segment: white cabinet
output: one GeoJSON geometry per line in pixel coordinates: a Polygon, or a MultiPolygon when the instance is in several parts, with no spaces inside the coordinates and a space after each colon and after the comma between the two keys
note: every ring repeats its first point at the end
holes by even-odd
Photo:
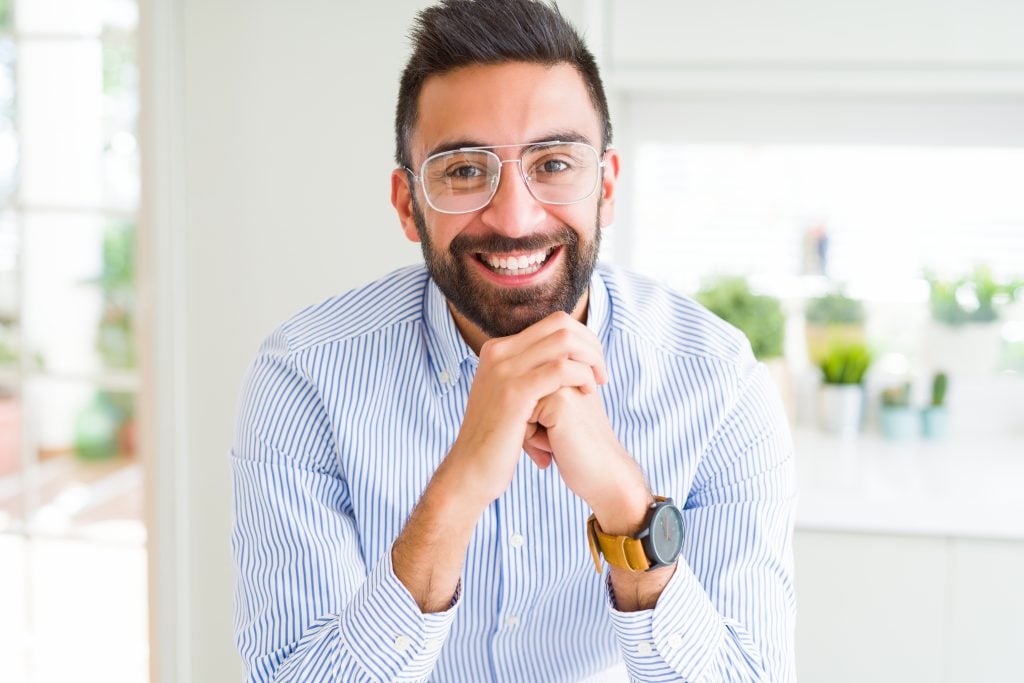
{"type": "Polygon", "coordinates": [[[1015,680],[1020,671],[1019,651],[1024,642],[1024,542],[953,539],[934,537],[797,531],[795,542],[796,582],[798,605],[796,648],[800,683],[939,681],[943,683],[966,680],[989,681],[1015,680]]]}
{"type": "Polygon", "coordinates": [[[1024,67],[1024,40],[1020,40],[1024,19],[1024,3],[1001,0],[949,0],[939,3],[928,0],[788,0],[700,2],[696,0],[604,0],[610,63],[615,67],[776,65],[785,67],[832,66],[875,68],[882,66],[918,67],[923,65],[981,67],[1016,64],[1024,67]]]}
{"type": "Polygon", "coordinates": [[[977,540],[957,540],[950,545],[948,586],[949,590],[947,675],[945,681],[990,681],[1021,680],[1024,676],[1021,672],[1020,653],[1024,645],[1024,542],[1013,543],[977,540]]]}

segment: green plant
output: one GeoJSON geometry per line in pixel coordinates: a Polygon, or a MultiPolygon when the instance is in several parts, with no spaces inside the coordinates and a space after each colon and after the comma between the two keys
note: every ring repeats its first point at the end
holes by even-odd
{"type": "MultiPolygon", "coordinates": [[[[0,336],[0,365],[12,365],[18,363],[18,350],[13,341],[9,341],[0,336]]],[[[0,334],[4,331],[0,328],[0,334]]]]}
{"type": "Polygon", "coordinates": [[[824,375],[824,381],[828,384],[850,385],[862,383],[868,368],[872,361],[872,355],[868,347],[861,343],[832,344],[818,364],[824,375]]]}
{"type": "Polygon", "coordinates": [[[888,387],[882,391],[881,397],[882,405],[889,408],[906,408],[910,406],[911,390],[911,384],[907,382],[900,385],[888,387]]]}
{"type": "Polygon", "coordinates": [[[934,407],[942,407],[944,404],[948,387],[948,377],[946,373],[942,372],[937,372],[934,377],[932,384],[932,392],[931,405],[934,407]]]}
{"type": "Polygon", "coordinates": [[[785,319],[779,300],[773,297],[753,294],[745,278],[726,276],[706,281],[695,298],[713,313],[742,331],[750,342],[755,356],[760,360],[783,356],[785,319]]]}
{"type": "Polygon", "coordinates": [[[99,277],[92,281],[102,289],[103,308],[97,332],[97,349],[106,367],[125,369],[135,367],[134,328],[135,232],[132,223],[122,223],[109,226],[104,235],[102,247],[102,268],[99,277]]]}
{"type": "Polygon", "coordinates": [[[1020,280],[1001,282],[997,281],[988,267],[980,266],[969,274],[950,280],[941,280],[931,273],[925,274],[930,290],[930,307],[933,320],[955,327],[970,323],[982,323],[994,321],[999,319],[998,307],[1015,299],[1024,285],[1020,280]]]}
{"type": "Polygon", "coordinates": [[[865,321],[865,310],[863,302],[849,297],[840,292],[835,292],[809,300],[805,309],[805,318],[807,322],[818,325],[861,324],[865,321]]]}

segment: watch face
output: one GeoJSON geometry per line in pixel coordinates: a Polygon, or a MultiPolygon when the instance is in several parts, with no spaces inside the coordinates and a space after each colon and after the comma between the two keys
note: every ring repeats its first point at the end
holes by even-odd
{"type": "Polygon", "coordinates": [[[650,528],[651,532],[650,539],[651,547],[658,561],[666,564],[674,562],[677,558],[681,549],[683,533],[681,512],[673,505],[663,505],[656,510],[652,519],[650,528]]]}

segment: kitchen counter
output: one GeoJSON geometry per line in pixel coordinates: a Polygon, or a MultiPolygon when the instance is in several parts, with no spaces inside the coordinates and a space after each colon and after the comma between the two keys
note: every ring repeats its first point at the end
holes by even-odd
{"type": "Polygon", "coordinates": [[[837,531],[949,537],[1024,540],[1024,434],[960,439],[891,441],[871,432],[846,441],[805,427],[794,430],[800,498],[796,523],[797,530],[837,531]]]}

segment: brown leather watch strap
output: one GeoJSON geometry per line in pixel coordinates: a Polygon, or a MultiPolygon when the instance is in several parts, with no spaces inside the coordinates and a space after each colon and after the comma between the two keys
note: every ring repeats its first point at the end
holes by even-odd
{"type": "MultiPolygon", "coordinates": [[[[587,532],[590,548],[597,572],[601,572],[600,556],[602,553],[610,565],[635,572],[647,571],[651,565],[647,557],[642,543],[639,539],[627,536],[612,536],[602,532],[597,522],[596,516],[592,514],[589,518],[587,524],[587,532]]],[[[655,502],[662,502],[668,499],[661,496],[654,496],[655,502]]]]}
{"type": "Polygon", "coordinates": [[[642,543],[639,539],[625,536],[614,536],[603,533],[598,525],[595,515],[591,515],[588,521],[588,534],[596,571],[601,572],[601,566],[598,548],[610,565],[636,572],[646,571],[650,567],[650,563],[646,556],[642,543]]]}

